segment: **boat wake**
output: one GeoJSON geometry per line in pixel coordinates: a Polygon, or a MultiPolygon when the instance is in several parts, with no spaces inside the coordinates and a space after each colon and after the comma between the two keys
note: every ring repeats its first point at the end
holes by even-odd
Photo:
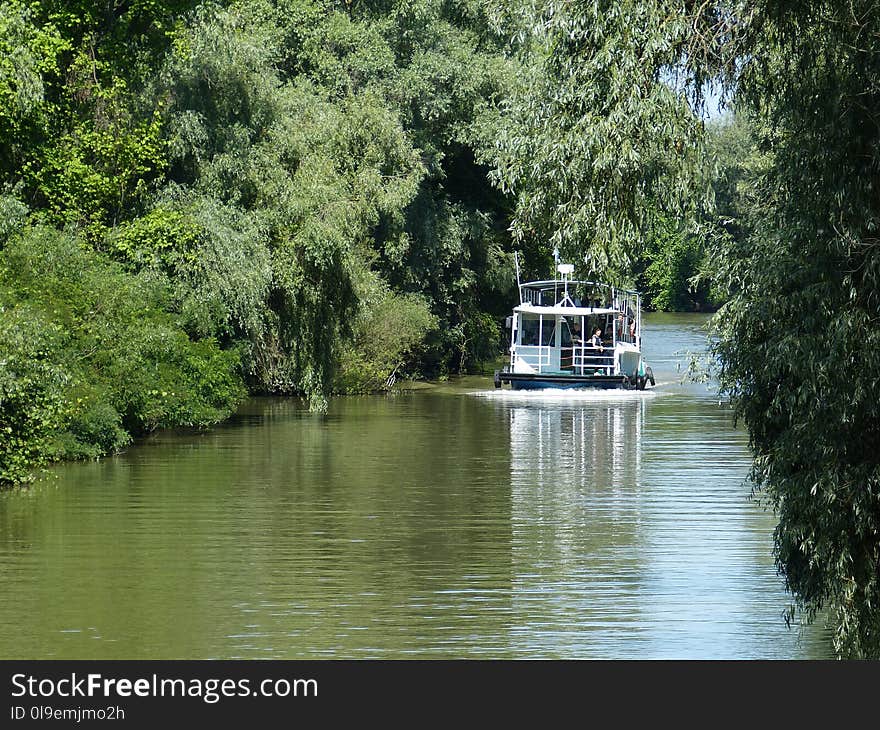
{"type": "Polygon", "coordinates": [[[563,389],[517,390],[501,389],[475,391],[467,394],[472,396],[505,401],[526,402],[614,402],[625,401],[629,402],[656,397],[663,394],[656,389],[662,384],[644,390],[604,389],[585,389],[581,390],[563,389]]]}

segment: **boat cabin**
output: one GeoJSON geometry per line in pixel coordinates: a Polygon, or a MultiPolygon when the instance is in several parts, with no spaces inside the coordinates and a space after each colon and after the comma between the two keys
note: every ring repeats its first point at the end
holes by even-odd
{"type": "Polygon", "coordinates": [[[639,380],[645,373],[641,355],[641,298],[638,292],[621,289],[605,283],[570,279],[574,266],[562,264],[557,268],[562,278],[519,284],[520,302],[507,320],[510,331],[510,363],[496,379],[496,385],[509,381],[513,387],[645,387],[639,380]]]}

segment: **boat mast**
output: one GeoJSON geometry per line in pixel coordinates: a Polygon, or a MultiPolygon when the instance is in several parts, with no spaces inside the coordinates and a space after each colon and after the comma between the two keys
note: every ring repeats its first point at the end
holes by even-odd
{"type": "Polygon", "coordinates": [[[554,297],[553,302],[555,305],[558,301],[558,297],[557,284],[558,279],[557,272],[560,260],[560,255],[558,247],[554,247],[552,254],[554,259],[554,297]]]}
{"type": "Polygon", "coordinates": [[[520,298],[520,303],[524,303],[522,291],[522,287],[520,274],[520,270],[518,258],[518,252],[514,251],[515,266],[516,270],[517,284],[519,292],[520,298]]]}

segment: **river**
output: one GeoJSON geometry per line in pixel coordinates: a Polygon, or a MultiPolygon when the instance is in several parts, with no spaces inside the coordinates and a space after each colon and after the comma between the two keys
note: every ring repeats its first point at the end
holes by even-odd
{"type": "Polygon", "coordinates": [[[749,499],[747,438],[709,386],[678,382],[689,353],[704,350],[703,315],[651,315],[646,318],[642,345],[658,382],[654,391],[543,395],[493,390],[491,374],[423,387],[400,395],[334,398],[326,415],[311,414],[295,399],[251,399],[231,421],[206,433],[159,432],[119,455],[95,462],[58,465],[49,478],[26,490],[0,492],[0,659],[314,658],[830,658],[830,637],[820,626],[787,629],[782,615],[790,602],[771,559],[773,517],[749,499]]]}

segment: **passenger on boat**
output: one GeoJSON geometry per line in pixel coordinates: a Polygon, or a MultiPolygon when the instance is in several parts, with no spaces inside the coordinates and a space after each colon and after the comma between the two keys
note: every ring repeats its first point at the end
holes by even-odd
{"type": "Polygon", "coordinates": [[[590,343],[592,347],[597,348],[601,351],[605,350],[604,349],[602,343],[602,332],[601,328],[596,328],[594,335],[590,338],[590,343]]]}
{"type": "Polygon", "coordinates": [[[635,334],[636,324],[636,316],[634,312],[631,307],[627,306],[626,317],[629,324],[629,333],[632,338],[635,334]]]}

